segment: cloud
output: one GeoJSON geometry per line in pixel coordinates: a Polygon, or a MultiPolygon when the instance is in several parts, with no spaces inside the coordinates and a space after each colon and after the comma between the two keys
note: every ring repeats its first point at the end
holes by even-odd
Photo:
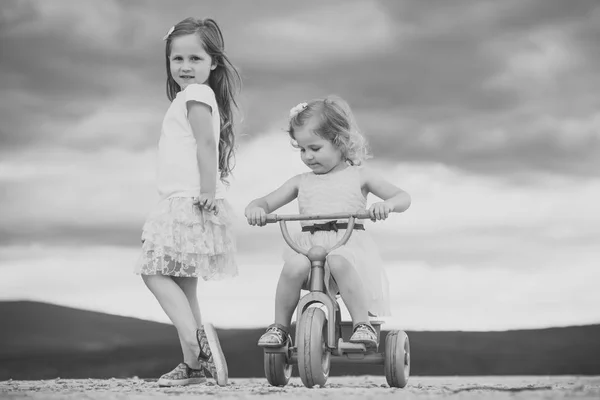
{"type": "MultiPolygon", "coordinates": [[[[132,153],[120,150],[99,150],[90,154],[54,147],[51,151],[31,151],[27,153],[16,153],[3,159],[0,163],[0,187],[2,191],[2,208],[0,218],[3,222],[0,232],[0,241],[4,243],[60,242],[71,241],[88,243],[121,242],[123,235],[112,235],[117,231],[140,230],[146,215],[156,200],[153,161],[156,155],[152,152],[132,153]]],[[[139,240],[139,232],[135,240],[139,240]]]]}
{"type": "Polygon", "coordinates": [[[390,18],[378,2],[372,1],[354,1],[341,3],[337,2],[320,3],[312,7],[302,7],[296,11],[272,16],[249,23],[244,28],[250,47],[239,41],[235,46],[233,53],[246,60],[246,65],[264,68],[268,65],[269,70],[284,68],[289,71],[306,69],[313,71],[334,62],[350,62],[358,58],[367,58],[374,54],[380,54],[392,51],[397,44],[402,27],[390,18]],[[344,18],[335,18],[343,13],[344,18]],[[258,48],[263,50],[259,53],[255,52],[258,48]]]}
{"type": "MultiPolygon", "coordinates": [[[[600,317],[595,306],[600,299],[596,286],[600,273],[595,264],[590,263],[559,268],[508,270],[502,268],[478,269],[465,268],[458,264],[447,264],[442,268],[433,268],[424,263],[411,263],[387,268],[391,292],[392,317],[386,318],[386,329],[429,330],[502,330],[598,323],[600,317]]],[[[75,307],[165,322],[170,322],[156,300],[132,270],[139,254],[139,249],[107,246],[14,247],[0,249],[0,257],[3,279],[0,284],[0,299],[23,299],[44,301],[75,307]]],[[[262,327],[271,324],[275,290],[281,266],[272,256],[239,257],[240,275],[234,279],[200,283],[199,298],[203,316],[221,328],[262,327]]],[[[343,315],[347,320],[349,316],[344,308],[343,315]]]]}
{"type": "MultiPolygon", "coordinates": [[[[406,213],[393,216],[383,223],[366,223],[375,236],[386,259],[398,262],[424,262],[432,266],[442,266],[453,263],[472,268],[499,268],[520,269],[532,265],[562,265],[570,263],[569,259],[599,257],[593,238],[600,236],[598,215],[595,211],[600,192],[600,181],[596,179],[579,179],[557,176],[496,177],[475,175],[442,165],[378,162],[369,164],[387,179],[412,194],[413,203],[406,213]]],[[[14,156],[0,163],[0,186],[4,188],[0,218],[3,222],[0,240],[4,245],[32,243],[131,246],[138,246],[143,221],[157,201],[154,183],[155,155],[153,151],[131,153],[123,150],[100,149],[96,152],[80,154],[76,149],[14,156]]],[[[248,227],[243,215],[244,209],[251,200],[269,193],[294,175],[306,171],[296,150],[291,147],[287,134],[273,132],[246,143],[238,154],[228,198],[236,214],[235,227],[241,254],[275,254],[279,261],[284,244],[277,227],[248,227]]],[[[276,212],[282,214],[297,213],[297,203],[293,202],[276,212]]],[[[369,204],[377,200],[370,196],[369,204]]]]}
{"type": "MultiPolygon", "coordinates": [[[[132,112],[132,104],[148,113],[166,106],[163,85],[151,86],[148,82],[164,82],[163,67],[151,54],[152,46],[159,55],[164,43],[157,41],[156,46],[151,44],[150,35],[128,29],[130,17],[136,22],[142,15],[129,15],[119,2],[105,2],[100,6],[94,1],[81,1],[75,7],[71,1],[44,2],[30,1],[9,2],[3,9],[3,52],[8,55],[0,63],[0,74],[8,79],[2,79],[0,104],[3,126],[0,135],[0,144],[6,150],[45,146],[49,144],[70,146],[73,142],[68,134],[63,136],[66,131],[79,129],[82,120],[87,120],[101,108],[119,105],[123,113],[132,112]],[[160,107],[159,99],[165,102],[160,107]]],[[[106,132],[97,132],[96,142],[105,138],[106,132]]],[[[119,134],[128,141],[126,126],[119,134]]],[[[117,148],[122,143],[112,143],[117,148]]]]}
{"type": "Polygon", "coordinates": [[[521,329],[596,323],[600,316],[591,305],[598,301],[598,295],[589,282],[597,278],[598,272],[589,262],[584,265],[574,264],[571,269],[562,267],[541,269],[525,268],[515,271],[502,268],[487,268],[473,269],[457,264],[445,264],[443,268],[432,267],[418,263],[405,265],[388,271],[390,281],[395,283],[391,301],[394,306],[394,317],[389,320],[389,324],[407,329],[432,330],[492,330],[521,329]]]}
{"type": "MultiPolygon", "coordinates": [[[[243,75],[237,165],[228,197],[237,213],[235,224],[243,263],[257,269],[274,286],[284,244],[276,226],[257,228],[246,225],[242,210],[251,199],[268,193],[293,175],[306,170],[285,134],[288,110],[299,102],[333,93],[348,100],[374,151],[371,166],[414,197],[409,211],[368,227],[379,243],[394,281],[419,282],[417,286],[397,287],[396,301],[402,305],[427,283],[448,298],[457,295],[443,281],[454,274],[468,301],[458,300],[451,307],[467,307],[477,321],[487,308],[503,316],[498,326],[528,326],[527,314],[542,312],[549,324],[592,320],[590,311],[580,305],[595,298],[566,271],[573,271],[592,282],[591,263],[598,259],[598,226],[600,115],[597,38],[600,33],[600,6],[594,1],[581,0],[574,4],[554,0],[453,2],[302,2],[179,1],[176,8],[166,2],[127,1],[35,1],[5,1],[0,12],[2,48],[0,63],[0,242],[0,267],[9,271],[10,283],[19,281],[19,268],[42,268],[50,258],[59,277],[73,267],[58,268],[71,257],[89,275],[103,264],[115,262],[125,271],[138,250],[141,225],[157,199],[154,181],[156,146],[166,108],[163,35],[172,24],[190,15],[214,17],[222,26],[228,53],[243,75]],[[485,296],[489,277],[515,289],[515,297],[497,295],[480,307],[469,296],[485,296]],[[551,314],[551,290],[578,293],[564,306],[584,312],[551,314]],[[548,288],[534,287],[542,300],[517,316],[505,311],[525,301],[528,288],[542,280],[548,288]]],[[[256,303],[231,298],[228,307],[248,311],[251,305],[272,308],[272,297],[264,292],[242,292],[256,303]]],[[[77,291],[80,300],[61,297],[50,288],[38,287],[40,299],[75,302],[92,307],[94,298],[77,291]]],[[[428,326],[419,307],[410,310],[413,326],[428,326]]],[[[455,326],[436,313],[437,326],[455,326]]],[[[150,300],[146,297],[129,311],[136,313],[150,300]]],[[[295,213],[298,207],[294,202],[278,212],[295,213]]],[[[433,297],[427,307],[434,310],[440,298],[433,297]]],[[[137,281],[128,281],[122,291],[127,293],[137,281]]],[[[471,326],[464,320],[456,326],[471,326]]]]}
{"type": "MultiPolygon", "coordinates": [[[[402,25],[411,19],[410,28],[394,48],[385,54],[358,56],[353,63],[343,59],[327,66],[335,73],[324,73],[321,64],[298,71],[295,79],[311,83],[303,88],[289,87],[290,77],[266,66],[248,71],[248,76],[264,85],[279,85],[285,93],[299,93],[289,104],[334,92],[349,100],[364,131],[369,134],[375,154],[386,159],[422,162],[441,162],[476,173],[489,174],[512,173],[528,169],[573,175],[597,173],[598,167],[594,154],[598,152],[596,118],[599,103],[592,89],[600,84],[597,74],[598,59],[591,50],[591,37],[598,36],[600,17],[597,5],[587,2],[565,13],[564,7],[555,2],[483,2],[473,7],[438,7],[425,10],[424,4],[410,3],[387,3],[388,15],[402,25]],[[573,136],[581,138],[582,145],[575,148],[565,145],[573,136]]],[[[264,109],[274,107],[267,98],[264,109]]],[[[258,112],[262,121],[266,112],[258,112]]]]}
{"type": "Polygon", "coordinates": [[[428,163],[440,162],[475,174],[507,176],[535,173],[564,174],[578,176],[598,176],[599,159],[593,156],[600,150],[600,126],[597,112],[571,117],[559,117],[544,114],[538,115],[518,111],[491,118],[476,116],[457,117],[446,121],[421,122],[391,114],[385,115],[379,112],[361,114],[357,121],[364,121],[366,127],[378,125],[373,131],[368,131],[373,152],[378,157],[389,160],[428,163]]]}
{"type": "MultiPolygon", "coordinates": [[[[301,101],[335,92],[350,102],[364,131],[369,134],[377,158],[418,162],[440,162],[479,174],[504,174],[528,169],[573,175],[594,174],[596,170],[598,100],[594,88],[600,85],[596,72],[600,59],[593,50],[600,27],[600,9],[595,2],[583,1],[572,7],[556,1],[498,2],[459,3],[448,6],[416,2],[375,2],[311,3],[306,6],[266,2],[260,7],[236,4],[234,8],[218,2],[205,5],[222,25],[231,57],[240,68],[244,78],[241,131],[254,138],[277,127],[283,129],[288,108],[301,101]],[[321,22],[332,14],[340,15],[335,24],[321,22]]],[[[160,3],[106,2],[101,8],[93,1],[78,2],[76,7],[67,0],[48,3],[36,1],[8,2],[2,11],[4,52],[11,55],[0,62],[2,80],[0,144],[5,151],[56,144],[88,151],[97,147],[121,147],[136,150],[153,148],[152,134],[145,137],[141,132],[153,130],[167,105],[164,97],[163,44],[159,39],[170,25],[186,16],[205,12],[191,2],[180,2],[176,9],[160,3]]]]}

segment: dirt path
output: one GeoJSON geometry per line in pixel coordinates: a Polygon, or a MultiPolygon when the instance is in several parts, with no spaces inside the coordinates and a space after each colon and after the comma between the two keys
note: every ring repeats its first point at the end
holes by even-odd
{"type": "Polygon", "coordinates": [[[289,385],[283,388],[270,387],[264,379],[230,379],[230,385],[222,388],[212,383],[178,388],[158,388],[156,383],[139,379],[75,380],[62,379],[39,381],[0,381],[0,399],[27,399],[44,400],[73,399],[107,400],[176,399],[180,400],[209,398],[230,399],[246,399],[272,397],[290,399],[341,399],[345,400],[372,399],[418,399],[458,398],[463,399],[561,399],[565,398],[592,399],[600,399],[600,377],[411,377],[408,387],[401,389],[389,388],[382,376],[362,376],[358,377],[332,377],[325,388],[305,389],[298,378],[293,378],[289,385]]]}

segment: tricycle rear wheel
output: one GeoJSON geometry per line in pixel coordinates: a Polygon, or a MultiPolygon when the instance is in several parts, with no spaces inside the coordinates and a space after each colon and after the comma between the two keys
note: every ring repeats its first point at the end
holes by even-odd
{"type": "Polygon", "coordinates": [[[386,337],[384,367],[386,379],[390,387],[404,388],[407,384],[410,373],[410,346],[407,334],[403,331],[394,330],[389,332],[386,337]]]}
{"type": "Polygon", "coordinates": [[[270,353],[265,350],[264,357],[264,371],[268,382],[273,386],[286,386],[291,377],[293,365],[287,363],[287,358],[285,353],[270,353]]]}

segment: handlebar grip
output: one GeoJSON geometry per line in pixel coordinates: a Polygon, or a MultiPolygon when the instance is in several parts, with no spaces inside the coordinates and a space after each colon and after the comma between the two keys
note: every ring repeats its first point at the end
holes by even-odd
{"type": "Polygon", "coordinates": [[[278,222],[278,216],[275,214],[267,214],[266,217],[266,223],[274,223],[278,222]]]}
{"type": "Polygon", "coordinates": [[[355,215],[356,219],[370,219],[371,217],[368,211],[360,211],[362,212],[358,213],[355,215]]]}

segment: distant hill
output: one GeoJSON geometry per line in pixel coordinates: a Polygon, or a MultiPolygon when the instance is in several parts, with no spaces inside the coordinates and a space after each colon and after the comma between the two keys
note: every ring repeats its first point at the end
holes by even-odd
{"type": "MultiPolygon", "coordinates": [[[[180,361],[181,357],[176,331],[171,325],[36,302],[0,302],[0,380],[13,379],[89,378],[129,377],[154,378],[171,369],[180,361]]],[[[408,332],[411,343],[412,375],[600,375],[600,325],[497,332],[408,332]]],[[[263,377],[263,353],[255,344],[264,329],[230,329],[219,331],[220,340],[227,359],[231,377],[263,377]]],[[[332,375],[384,374],[382,366],[336,365],[332,365],[332,375]]]]}

